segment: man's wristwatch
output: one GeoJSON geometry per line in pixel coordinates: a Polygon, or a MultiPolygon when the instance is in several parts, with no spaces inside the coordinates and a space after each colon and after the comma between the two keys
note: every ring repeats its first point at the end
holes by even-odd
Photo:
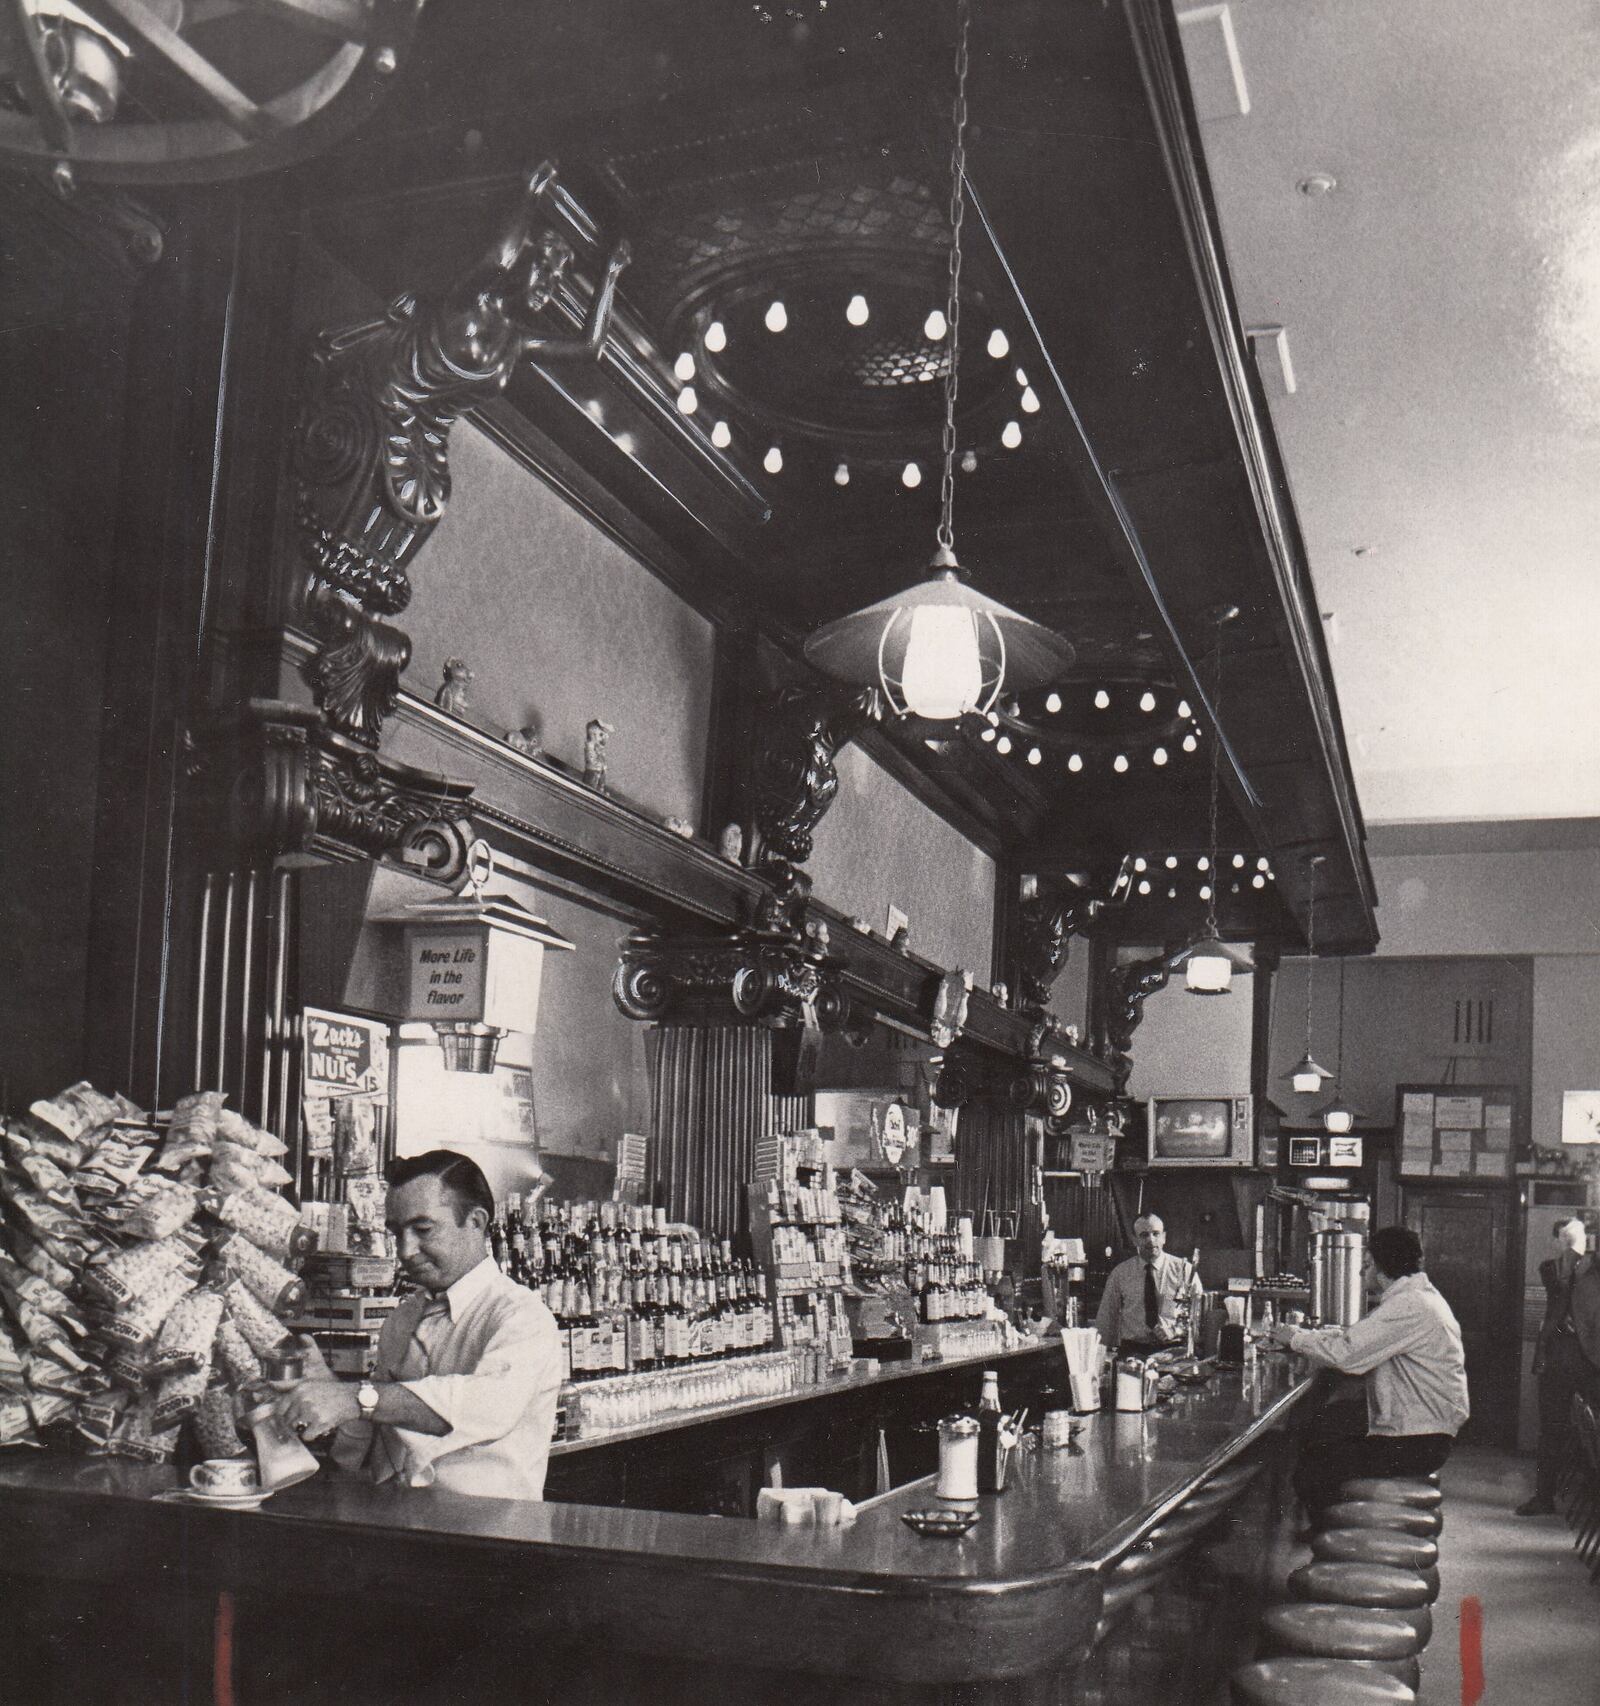
{"type": "Polygon", "coordinates": [[[372,1420],[380,1398],[378,1387],[369,1380],[361,1383],[357,1388],[356,1399],[361,1419],[372,1420]]]}

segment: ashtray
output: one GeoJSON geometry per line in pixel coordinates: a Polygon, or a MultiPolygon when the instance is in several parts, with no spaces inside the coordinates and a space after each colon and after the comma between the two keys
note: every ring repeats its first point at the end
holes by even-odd
{"type": "Polygon", "coordinates": [[[902,1513],[902,1520],[920,1534],[933,1537],[959,1538],[967,1533],[979,1520],[979,1511],[945,1508],[934,1508],[902,1513]]]}

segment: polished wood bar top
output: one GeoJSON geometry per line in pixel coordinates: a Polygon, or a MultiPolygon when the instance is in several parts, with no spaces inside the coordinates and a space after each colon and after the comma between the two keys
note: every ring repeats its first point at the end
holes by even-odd
{"type": "Polygon", "coordinates": [[[1146,1415],[1095,1414],[1072,1448],[1016,1454],[1009,1490],[981,1501],[979,1524],[962,1540],[923,1538],[899,1520],[904,1512],[934,1503],[931,1480],[913,1483],[871,1502],[852,1525],[837,1531],[787,1528],[755,1521],[379,1488],[329,1473],[272,1497],[258,1511],[229,1511],[171,1499],[175,1471],[103,1459],[10,1455],[0,1463],[0,1568],[37,1576],[256,1596],[311,1595],[327,1600],[329,1617],[347,1595],[426,1606],[447,1590],[452,1606],[508,1617],[550,1639],[603,1643],[626,1651],[916,1682],[961,1682],[1021,1675],[1073,1662],[1092,1641],[1103,1567],[1308,1393],[1312,1381],[1294,1359],[1274,1355],[1248,1371],[1224,1370],[1146,1415]]]}

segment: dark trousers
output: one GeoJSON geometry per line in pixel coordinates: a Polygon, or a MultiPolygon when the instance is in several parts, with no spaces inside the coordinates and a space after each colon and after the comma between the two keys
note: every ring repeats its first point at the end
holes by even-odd
{"type": "Polygon", "coordinates": [[[1418,1477],[1441,1469],[1454,1443],[1453,1436],[1443,1433],[1395,1436],[1364,1434],[1349,1436],[1322,1434],[1302,1439],[1301,1460],[1295,1476],[1296,1492],[1313,1515],[1338,1499],[1342,1482],[1355,1477],[1418,1477]]]}
{"type": "Polygon", "coordinates": [[[1600,1371],[1590,1365],[1573,1333],[1559,1334],[1549,1342],[1538,1384],[1539,1412],[1536,1496],[1545,1501],[1553,1500],[1570,1440],[1572,1398],[1581,1393],[1593,1403],[1600,1403],[1600,1371]]]}

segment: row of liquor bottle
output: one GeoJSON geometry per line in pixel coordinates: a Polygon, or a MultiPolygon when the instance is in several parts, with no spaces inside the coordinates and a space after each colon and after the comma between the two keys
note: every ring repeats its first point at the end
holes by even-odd
{"type": "Polygon", "coordinates": [[[492,1254],[508,1277],[541,1293],[561,1329],[566,1373],[573,1380],[694,1364],[767,1350],[774,1342],[774,1322],[765,1272],[734,1255],[729,1240],[705,1240],[692,1228],[668,1227],[663,1213],[614,1204],[547,1205],[532,1226],[520,1200],[511,1196],[490,1231],[492,1254]]]}

